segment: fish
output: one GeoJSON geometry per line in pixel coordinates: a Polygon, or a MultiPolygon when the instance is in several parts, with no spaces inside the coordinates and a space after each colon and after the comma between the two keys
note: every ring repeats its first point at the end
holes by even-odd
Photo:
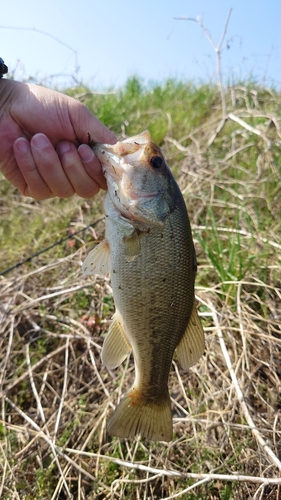
{"type": "Polygon", "coordinates": [[[133,386],[117,406],[107,424],[107,435],[128,438],[138,435],[152,441],[171,441],[173,434],[171,402],[168,387],[169,374],[175,350],[179,364],[184,369],[188,369],[199,360],[205,350],[204,331],[196,309],[194,286],[197,264],[189,219],[184,199],[159,147],[153,143],[149,131],[145,131],[112,145],[96,143],[92,148],[100,161],[107,183],[108,189],[105,199],[105,239],[94,248],[85,259],[82,268],[84,275],[97,274],[104,276],[110,273],[115,309],[111,324],[103,344],[101,358],[104,365],[109,369],[116,369],[132,351],[135,365],[135,378],[133,386]]]}

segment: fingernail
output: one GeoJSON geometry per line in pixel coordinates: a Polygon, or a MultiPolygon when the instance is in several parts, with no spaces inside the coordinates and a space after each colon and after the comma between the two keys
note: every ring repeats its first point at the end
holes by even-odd
{"type": "Polygon", "coordinates": [[[60,142],[57,146],[57,151],[61,154],[63,154],[69,151],[71,147],[71,144],[67,141],[64,141],[60,142]]]}
{"type": "Polygon", "coordinates": [[[32,144],[36,149],[41,150],[45,148],[49,145],[49,142],[47,138],[44,134],[39,133],[32,137],[32,144]]]}
{"type": "Polygon", "coordinates": [[[18,151],[22,153],[24,153],[28,152],[29,148],[29,142],[24,138],[20,138],[15,141],[15,146],[18,151]]]}
{"type": "Polygon", "coordinates": [[[82,161],[86,163],[91,161],[93,160],[95,156],[93,151],[92,151],[90,147],[85,144],[83,144],[79,146],[78,151],[80,157],[82,161]]]}

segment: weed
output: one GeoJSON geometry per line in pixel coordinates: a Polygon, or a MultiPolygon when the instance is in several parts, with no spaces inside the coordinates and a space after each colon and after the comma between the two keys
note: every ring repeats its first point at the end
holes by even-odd
{"type": "MultiPolygon", "coordinates": [[[[0,372],[1,415],[0,430],[0,494],[4,499],[61,500],[72,494],[74,499],[163,498],[179,495],[188,500],[203,498],[226,500],[250,499],[255,496],[259,484],[247,481],[247,476],[267,478],[269,495],[277,494],[278,463],[272,464],[272,457],[280,458],[280,410],[281,224],[280,94],[248,82],[224,90],[227,111],[241,118],[240,124],[228,117],[220,130],[221,110],[220,96],[215,86],[170,80],[146,84],[134,76],[116,94],[94,95],[81,88],[68,89],[68,93],[81,99],[119,137],[138,133],[148,128],[163,151],[182,189],[190,216],[198,259],[196,293],[206,334],[206,351],[201,360],[187,372],[173,368],[169,381],[174,417],[174,439],[169,443],[151,443],[139,438],[123,440],[106,436],[106,418],[133,381],[134,365],[132,355],[116,370],[108,371],[101,363],[100,355],[103,339],[114,311],[114,304],[108,278],[82,277],[81,264],[93,242],[103,238],[104,222],[95,225],[95,235],[89,227],[72,245],[59,245],[1,277],[0,372]],[[224,344],[248,411],[247,415],[233,383],[223,347],[224,344]],[[187,490],[206,473],[208,481],[187,490]]],[[[14,264],[77,229],[85,228],[103,215],[103,194],[86,203],[78,198],[37,202],[21,196],[2,178],[0,184],[0,245],[1,270],[14,264]]]]}

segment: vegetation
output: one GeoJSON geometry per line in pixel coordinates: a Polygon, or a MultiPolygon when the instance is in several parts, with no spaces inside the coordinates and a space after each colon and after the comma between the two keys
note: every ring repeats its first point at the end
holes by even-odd
{"type": "Polygon", "coordinates": [[[159,144],[181,187],[189,211],[199,264],[196,285],[198,305],[206,333],[206,351],[201,360],[186,373],[173,363],[169,382],[174,418],[174,437],[171,443],[151,443],[139,438],[128,440],[108,439],[105,434],[106,418],[133,381],[134,371],[132,357],[111,373],[100,362],[100,350],[114,308],[109,280],[96,277],[82,278],[81,264],[88,252],[103,235],[103,193],[86,202],[78,198],[37,202],[23,197],[2,178],[0,184],[0,254],[2,271],[68,235],[70,239],[1,276],[0,343],[0,497],[4,499],[42,500],[85,499],[210,499],[231,500],[259,498],[277,499],[280,495],[281,420],[281,280],[281,94],[249,82],[225,89],[226,118],[222,121],[221,96],[216,86],[169,80],[163,83],[146,86],[134,76],[117,93],[95,94],[83,88],[67,89],[68,93],[83,101],[120,138],[149,129],[155,141],[159,144]]]}

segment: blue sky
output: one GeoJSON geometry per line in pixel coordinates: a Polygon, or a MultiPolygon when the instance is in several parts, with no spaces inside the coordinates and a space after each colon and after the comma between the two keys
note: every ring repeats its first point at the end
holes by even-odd
{"type": "Polygon", "coordinates": [[[182,0],[59,0],[14,0],[10,2],[1,2],[0,34],[1,38],[1,55],[17,79],[32,77],[47,85],[63,85],[72,81],[68,75],[74,75],[92,88],[106,89],[110,85],[114,87],[120,86],[130,75],[137,74],[147,81],[154,80],[158,81],[170,77],[198,80],[216,80],[215,53],[202,31],[196,23],[188,21],[177,21],[172,18],[179,16],[200,17],[217,45],[220,39],[229,10],[233,8],[228,27],[225,46],[222,56],[222,67],[225,80],[234,82],[252,75],[261,83],[281,88],[281,0],[200,0],[194,1],[182,0]],[[26,28],[32,28],[52,35],[48,36],[26,28]],[[62,45],[51,36],[61,40],[62,45]]]}

